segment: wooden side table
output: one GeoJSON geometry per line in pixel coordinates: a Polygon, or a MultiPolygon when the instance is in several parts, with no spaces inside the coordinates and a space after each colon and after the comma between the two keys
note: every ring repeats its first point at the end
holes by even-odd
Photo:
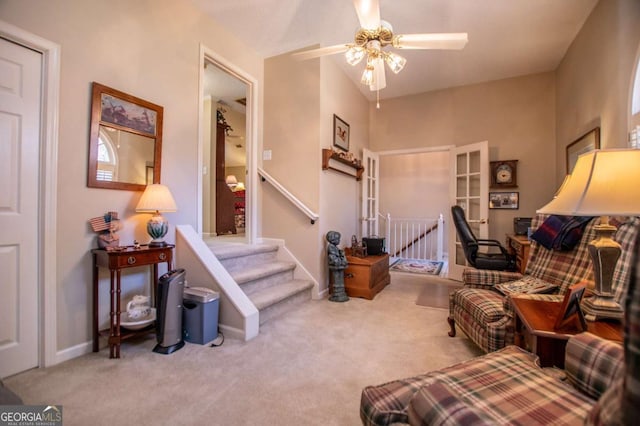
{"type": "Polygon", "coordinates": [[[518,272],[522,274],[525,272],[529,256],[530,246],[531,244],[526,235],[507,234],[506,239],[506,243],[507,249],[509,253],[516,256],[516,263],[518,272]]]}
{"type": "Polygon", "coordinates": [[[173,245],[168,245],[163,247],[154,247],[142,246],[138,249],[131,247],[125,247],[119,250],[92,249],[93,262],[93,352],[99,352],[99,335],[108,335],[108,340],[110,351],[110,358],[120,358],[120,344],[123,339],[152,331],[156,328],[153,324],[140,330],[121,330],[120,324],[121,304],[121,269],[150,265],[152,272],[151,297],[152,303],[156,301],[154,297],[158,280],[158,264],[166,263],[169,271],[172,267],[173,245]],[[110,269],[110,325],[108,329],[99,330],[99,267],[110,269]]]}
{"type": "MultiPolygon", "coordinates": [[[[515,311],[515,344],[527,350],[536,354],[540,357],[540,363],[542,367],[556,366],[564,369],[565,348],[569,338],[584,331],[576,325],[569,324],[557,330],[553,329],[556,319],[560,313],[561,303],[557,302],[527,299],[512,295],[511,301],[515,311]]],[[[612,321],[587,321],[588,327],[587,331],[605,339],[623,343],[622,326],[620,322],[612,321]]]]}
{"type": "Polygon", "coordinates": [[[389,254],[367,256],[363,258],[350,256],[350,251],[346,248],[345,253],[348,262],[348,266],[344,272],[344,281],[347,294],[351,297],[361,297],[372,300],[386,285],[390,284],[389,263],[389,254]]]}

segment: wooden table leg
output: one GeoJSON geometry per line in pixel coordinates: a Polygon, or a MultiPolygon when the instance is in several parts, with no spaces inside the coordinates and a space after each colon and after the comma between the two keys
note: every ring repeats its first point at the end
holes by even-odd
{"type": "Polygon", "coordinates": [[[116,334],[115,351],[115,358],[120,358],[120,346],[121,340],[120,325],[121,303],[120,297],[121,295],[121,272],[119,269],[116,273],[116,307],[115,330],[116,334]]]}
{"type": "Polygon", "coordinates": [[[94,252],[93,257],[93,321],[93,352],[99,352],[99,304],[98,300],[99,282],[99,269],[97,263],[97,256],[94,252]]]}
{"type": "Polygon", "coordinates": [[[115,271],[110,269],[110,312],[109,341],[110,359],[115,357],[114,347],[115,325],[115,271]]]}

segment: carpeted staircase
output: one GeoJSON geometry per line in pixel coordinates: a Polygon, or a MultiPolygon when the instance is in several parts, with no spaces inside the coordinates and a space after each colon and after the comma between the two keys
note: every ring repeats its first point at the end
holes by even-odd
{"type": "Polygon", "coordinates": [[[259,312],[259,324],[263,323],[286,312],[311,299],[312,282],[304,280],[294,279],[295,262],[278,261],[278,245],[261,244],[253,245],[233,243],[234,244],[208,244],[209,248],[256,307],[259,312]]]}

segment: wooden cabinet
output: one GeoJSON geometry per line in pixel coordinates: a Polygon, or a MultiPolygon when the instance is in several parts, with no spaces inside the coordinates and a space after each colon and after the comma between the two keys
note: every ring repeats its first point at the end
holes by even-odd
{"type": "Polygon", "coordinates": [[[372,300],[386,285],[390,284],[389,263],[389,254],[385,254],[377,256],[369,256],[362,258],[350,256],[348,249],[345,252],[349,266],[344,270],[344,281],[347,294],[351,297],[361,297],[372,300]]]}
{"type": "Polygon", "coordinates": [[[529,256],[530,248],[530,242],[527,237],[528,236],[522,235],[508,234],[506,238],[506,246],[510,253],[516,256],[517,271],[523,274],[525,272],[529,256]]]}

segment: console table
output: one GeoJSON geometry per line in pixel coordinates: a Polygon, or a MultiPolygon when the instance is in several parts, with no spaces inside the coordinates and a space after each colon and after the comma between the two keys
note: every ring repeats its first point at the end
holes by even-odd
{"type": "Polygon", "coordinates": [[[517,271],[524,275],[529,257],[530,245],[531,244],[526,235],[507,234],[506,239],[506,243],[507,249],[509,253],[516,256],[516,261],[517,271]]]}
{"type": "Polygon", "coordinates": [[[389,263],[389,255],[385,253],[382,255],[372,255],[362,258],[349,255],[350,251],[347,247],[345,253],[348,263],[348,265],[344,272],[344,281],[347,294],[351,297],[361,297],[372,300],[386,285],[390,284],[389,263]]]}
{"type": "Polygon", "coordinates": [[[95,249],[91,250],[93,258],[93,352],[99,352],[99,335],[107,335],[110,351],[110,358],[120,358],[120,344],[123,339],[155,330],[154,323],[140,330],[121,330],[120,324],[121,304],[121,269],[143,266],[151,266],[152,276],[151,295],[152,305],[155,301],[154,297],[158,279],[158,265],[165,262],[169,271],[172,267],[173,245],[167,245],[163,247],[149,247],[144,245],[139,248],[125,247],[115,250],[95,249]],[[110,325],[108,329],[99,330],[99,271],[101,267],[110,269],[110,325]]]}
{"type": "MultiPolygon", "coordinates": [[[[556,319],[560,313],[561,302],[546,301],[523,298],[512,296],[511,301],[515,311],[515,344],[539,356],[541,367],[555,366],[564,369],[564,360],[567,341],[571,336],[582,332],[581,328],[571,324],[556,330],[554,326],[556,319]]],[[[587,321],[587,331],[605,339],[623,343],[622,324],[616,321],[587,321]]]]}

